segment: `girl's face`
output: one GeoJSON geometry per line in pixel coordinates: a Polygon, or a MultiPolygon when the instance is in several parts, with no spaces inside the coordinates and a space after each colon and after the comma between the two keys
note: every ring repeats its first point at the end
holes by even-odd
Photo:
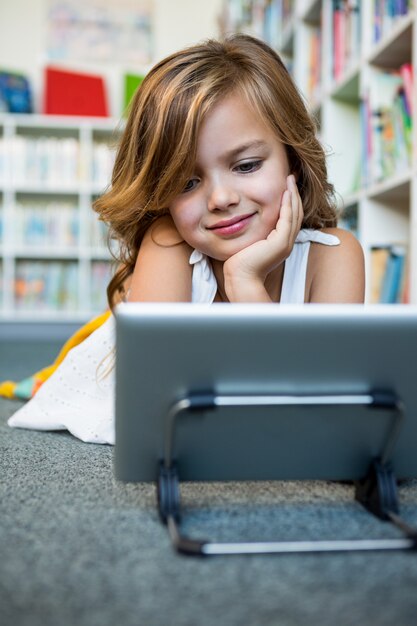
{"type": "Polygon", "coordinates": [[[223,261],[255,242],[266,238],[275,227],[278,219],[283,194],[287,186],[286,178],[290,172],[285,149],[268,126],[251,110],[243,99],[236,95],[231,95],[216,105],[203,122],[198,138],[196,163],[193,175],[180,195],[176,197],[169,207],[172,218],[180,234],[189,245],[216,260],[223,261]]]}

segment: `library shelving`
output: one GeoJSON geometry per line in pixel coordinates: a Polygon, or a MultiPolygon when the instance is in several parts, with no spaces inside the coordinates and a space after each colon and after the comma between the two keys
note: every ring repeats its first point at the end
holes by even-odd
{"type": "Polygon", "coordinates": [[[282,57],[317,121],[319,136],[328,155],[329,178],[334,185],[342,213],[341,224],[355,231],[365,251],[367,285],[366,302],[384,301],[383,291],[388,292],[383,282],[389,279],[390,272],[387,265],[384,272],[375,269],[377,255],[381,259],[390,255],[377,253],[382,249],[391,250],[391,256],[403,255],[402,272],[397,278],[397,289],[390,302],[417,302],[417,130],[413,120],[417,118],[417,100],[415,73],[417,65],[417,20],[416,3],[410,0],[257,0],[253,3],[242,0],[225,0],[223,27],[224,32],[244,31],[265,39],[282,57]],[[280,21],[280,26],[269,23],[271,19],[280,21]]]}
{"type": "Polygon", "coordinates": [[[108,249],[105,228],[92,209],[92,202],[109,184],[120,127],[113,119],[36,115],[0,114],[0,320],[44,320],[81,321],[106,308],[106,287],[112,271],[112,258],[108,249]]]}

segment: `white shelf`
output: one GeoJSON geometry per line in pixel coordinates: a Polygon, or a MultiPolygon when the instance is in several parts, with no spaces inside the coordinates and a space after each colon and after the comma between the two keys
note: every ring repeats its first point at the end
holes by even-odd
{"type": "Polygon", "coordinates": [[[93,261],[108,260],[113,261],[113,257],[109,256],[109,252],[107,248],[101,247],[90,247],[88,250],[88,255],[93,261]]]}
{"type": "Polygon", "coordinates": [[[363,190],[357,190],[359,191],[354,191],[348,194],[344,195],[343,200],[343,205],[346,209],[347,208],[351,207],[360,203],[364,195],[364,194],[363,190]]]}
{"type": "Polygon", "coordinates": [[[77,260],[80,255],[79,248],[72,248],[48,246],[44,246],[40,247],[36,246],[26,246],[19,244],[13,248],[13,256],[17,259],[58,260],[77,260]]]}
{"type": "Polygon", "coordinates": [[[89,193],[89,187],[81,182],[68,185],[64,184],[48,184],[47,182],[43,183],[27,183],[16,181],[15,183],[11,182],[4,185],[4,189],[13,191],[16,194],[38,195],[65,196],[77,196],[82,193],[89,193]]]}
{"type": "Polygon", "coordinates": [[[321,0],[300,0],[297,13],[298,15],[298,20],[303,22],[316,24],[320,22],[321,8],[321,0]]]}
{"type": "Polygon", "coordinates": [[[84,128],[100,131],[113,132],[121,121],[113,118],[72,116],[29,114],[21,114],[17,115],[4,113],[6,114],[0,114],[0,123],[4,126],[11,125],[20,128],[28,128],[34,130],[43,128],[48,129],[74,130],[77,131],[84,128]]]}
{"type": "Polygon", "coordinates": [[[37,195],[64,196],[78,196],[82,195],[95,196],[101,195],[105,190],[109,183],[98,184],[93,182],[81,182],[68,185],[62,185],[43,183],[28,183],[16,182],[15,184],[11,182],[3,184],[0,193],[6,191],[12,191],[16,194],[37,195]]]}
{"type": "Polygon", "coordinates": [[[416,17],[415,11],[411,11],[408,15],[398,18],[397,22],[389,33],[373,46],[366,60],[368,63],[377,65],[388,68],[395,68],[410,59],[412,47],[412,32],[416,17]]]}
{"type": "Polygon", "coordinates": [[[280,50],[283,55],[290,56],[293,54],[295,30],[295,20],[293,17],[286,25],[283,30],[282,37],[282,41],[280,46],[280,50]]]}
{"type": "Polygon", "coordinates": [[[408,201],[410,197],[410,187],[413,175],[412,169],[411,169],[401,174],[398,174],[389,179],[385,180],[386,181],[376,183],[368,188],[365,195],[369,198],[385,202],[394,202],[400,199],[404,199],[408,201]]]}
{"type": "Polygon", "coordinates": [[[106,308],[106,288],[113,259],[106,247],[97,245],[98,228],[91,227],[98,218],[92,209],[92,202],[110,185],[111,157],[103,162],[103,144],[107,144],[109,152],[113,149],[123,125],[119,120],[62,116],[0,114],[0,139],[3,143],[3,169],[0,173],[0,212],[2,239],[0,245],[0,320],[45,321],[70,321],[81,322],[106,308]],[[69,138],[75,150],[68,158],[76,158],[77,179],[72,182],[68,180],[42,180],[29,173],[17,174],[13,166],[13,141],[17,141],[19,152],[17,157],[19,168],[37,141],[46,142],[53,144],[69,138]],[[43,231],[35,236],[22,231],[34,219],[43,231]],[[94,164],[94,172],[100,173],[98,182],[93,175],[93,164],[96,146],[98,146],[101,168],[94,164]],[[36,289],[41,289],[41,283],[45,292],[49,289],[45,304],[36,299],[36,289]],[[56,294],[62,294],[67,288],[69,295],[57,304],[56,294]],[[53,236],[47,231],[46,219],[52,220],[53,236]],[[18,293],[24,298],[25,306],[18,304],[18,293]],[[64,230],[75,227],[75,231],[69,233],[64,230]],[[30,304],[29,294],[37,304],[30,304]],[[33,243],[24,243],[31,238],[33,243]],[[103,262],[108,269],[108,277],[104,266],[103,262]]]}
{"type": "Polygon", "coordinates": [[[14,310],[12,314],[11,311],[0,311],[0,323],[6,323],[10,322],[17,323],[41,323],[50,322],[66,324],[69,323],[76,323],[80,325],[91,319],[92,314],[91,310],[63,311],[56,312],[52,311],[41,311],[38,309],[29,309],[24,311],[14,310]]]}
{"type": "Polygon", "coordinates": [[[359,84],[361,68],[361,63],[358,59],[347,71],[341,79],[337,83],[333,83],[327,94],[327,97],[335,98],[346,101],[359,101],[359,84]]]}

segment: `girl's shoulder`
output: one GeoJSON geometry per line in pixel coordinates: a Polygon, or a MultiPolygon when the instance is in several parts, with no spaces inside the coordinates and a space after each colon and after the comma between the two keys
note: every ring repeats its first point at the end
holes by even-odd
{"type": "Polygon", "coordinates": [[[181,244],[188,245],[181,236],[178,231],[171,216],[167,214],[160,217],[153,222],[146,232],[144,237],[144,241],[151,240],[156,245],[170,248],[181,244]]]}
{"type": "Polygon", "coordinates": [[[319,242],[312,242],[312,256],[315,257],[328,256],[329,254],[334,256],[345,255],[362,255],[362,248],[358,240],[352,232],[338,227],[332,227],[328,228],[319,229],[319,232],[330,235],[337,238],[339,241],[338,245],[330,245],[332,246],[323,245],[319,242]]]}
{"type": "Polygon", "coordinates": [[[307,275],[309,302],[363,302],[364,296],[364,257],[362,247],[353,233],[344,229],[334,227],[321,229],[321,232],[335,236],[339,241],[339,245],[323,245],[319,243],[313,242],[310,249],[307,275]]]}
{"type": "Polygon", "coordinates": [[[129,299],[135,301],[189,301],[191,297],[191,280],[192,270],[189,261],[192,249],[179,234],[171,217],[167,215],[159,218],[149,227],[140,246],[131,282],[129,299]]]}

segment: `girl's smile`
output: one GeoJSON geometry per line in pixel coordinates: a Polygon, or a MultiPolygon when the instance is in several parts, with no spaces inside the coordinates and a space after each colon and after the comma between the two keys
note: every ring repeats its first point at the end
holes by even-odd
{"type": "Polygon", "coordinates": [[[238,233],[247,226],[248,226],[252,218],[255,214],[255,212],[249,214],[235,217],[230,219],[221,220],[214,225],[215,226],[208,227],[208,230],[214,231],[217,235],[225,237],[232,236],[238,233]]]}
{"type": "Polygon", "coordinates": [[[193,247],[215,260],[224,261],[255,242],[265,239],[276,226],[280,210],[283,194],[287,187],[289,168],[285,147],[276,137],[273,131],[247,103],[243,96],[235,94],[227,97],[214,106],[204,120],[198,137],[195,170],[181,194],[171,203],[170,212],[176,227],[182,237],[193,247]]]}

